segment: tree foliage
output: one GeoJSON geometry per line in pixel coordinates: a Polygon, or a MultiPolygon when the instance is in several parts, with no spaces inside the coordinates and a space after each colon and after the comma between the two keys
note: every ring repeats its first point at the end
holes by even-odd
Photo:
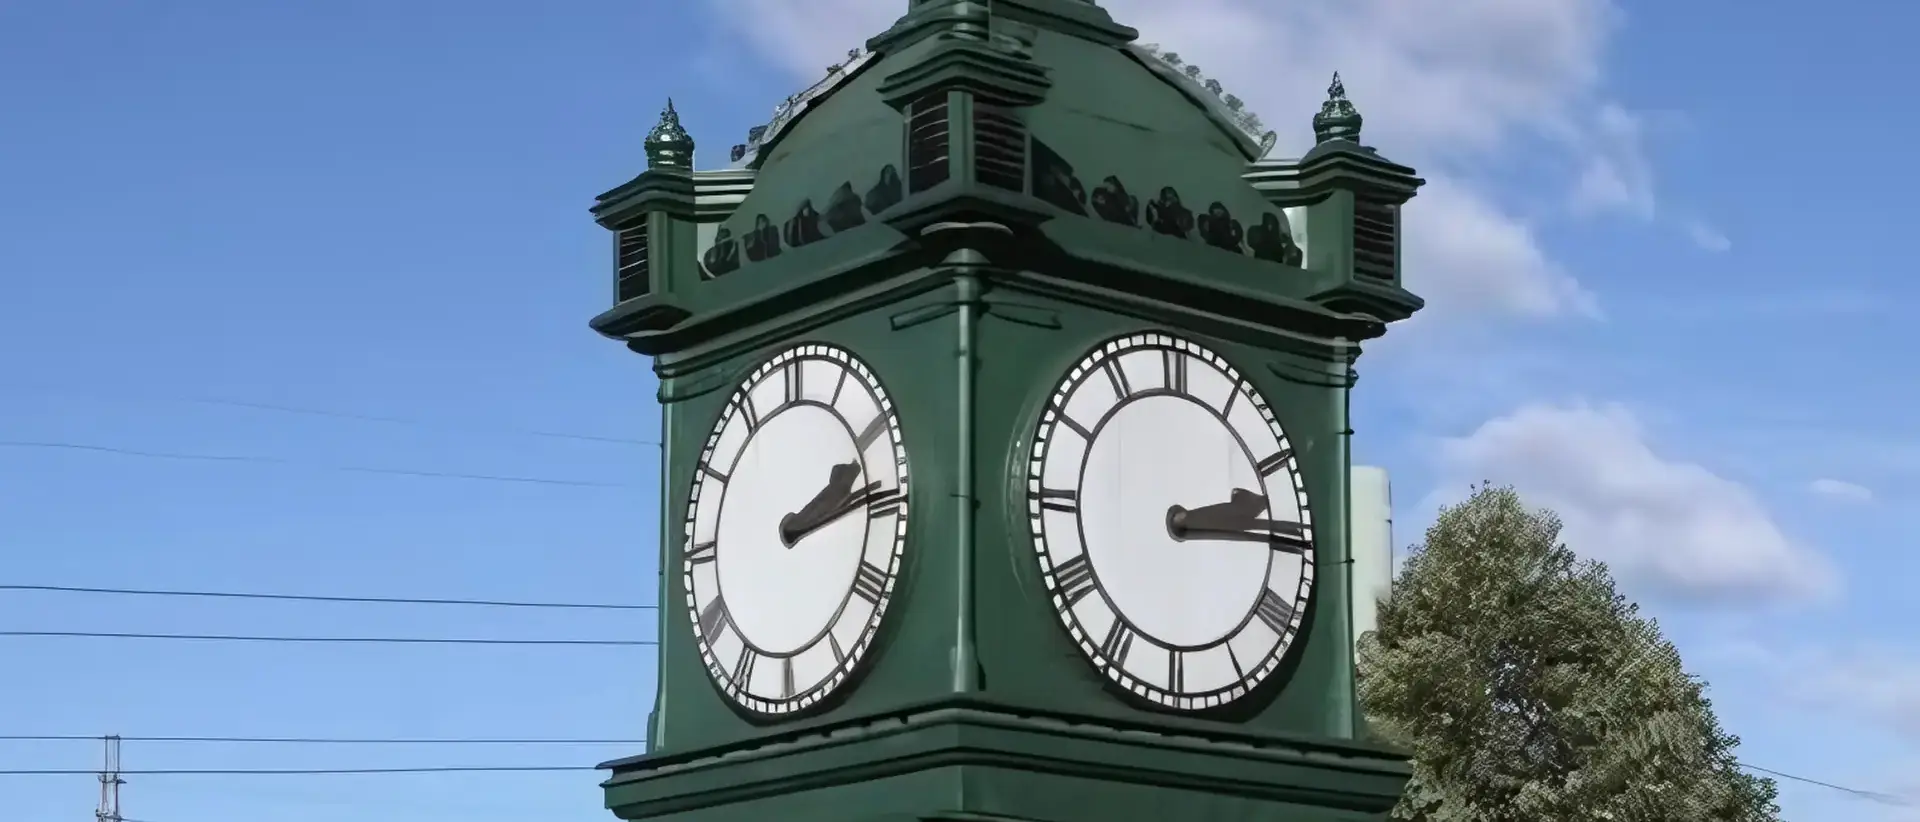
{"type": "Polygon", "coordinates": [[[1733,754],[1739,740],[1720,729],[1700,681],[1684,672],[1676,649],[1663,639],[1657,625],[1619,595],[1604,564],[1578,560],[1559,540],[1560,520],[1550,512],[1527,510],[1512,489],[1482,487],[1466,502],[1444,510],[1407,560],[1388,600],[1379,609],[1378,630],[1361,637],[1359,694],[1370,728],[1415,755],[1415,776],[1393,818],[1421,822],[1582,822],[1761,822],[1778,819],[1774,783],[1741,770],[1733,754]]]}

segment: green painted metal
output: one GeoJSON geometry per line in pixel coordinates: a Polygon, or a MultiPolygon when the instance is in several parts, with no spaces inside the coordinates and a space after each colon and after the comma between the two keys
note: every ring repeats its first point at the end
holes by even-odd
{"type": "Polygon", "coordinates": [[[659,689],[647,753],[611,763],[605,802],[619,817],[679,822],[903,820],[1379,820],[1396,800],[1408,775],[1403,755],[1356,739],[1347,532],[1348,398],[1360,345],[1423,304],[1400,283],[1397,216],[1422,181],[1358,141],[1361,121],[1340,87],[1314,125],[1321,142],[1302,160],[1268,160],[1236,101],[1133,41],[1137,35],[1087,0],[915,0],[904,17],[735,151],[736,168],[700,172],[676,161],[682,130],[640,176],[600,196],[594,218],[614,232],[644,221],[652,238],[649,290],[593,318],[593,329],[653,359],[663,410],[659,689]],[[1255,384],[1290,430],[1318,523],[1315,598],[1290,657],[1259,694],[1204,714],[1171,714],[1114,691],[1077,653],[1046,598],[1027,525],[1024,477],[1033,432],[1049,391],[1067,368],[1104,339],[1149,330],[1189,336],[1223,355],[1255,384]],[[741,713],[717,693],[698,657],[679,579],[681,522],[700,445],[738,380],[775,350],[801,341],[841,345],[866,360],[896,403],[915,476],[907,554],[885,625],[858,678],[812,712],[776,723],[741,713]]]}
{"type": "MultiPolygon", "coordinates": [[[[982,304],[980,278],[962,270],[954,278],[957,336],[955,351],[955,388],[957,417],[954,466],[956,474],[954,549],[958,559],[953,570],[956,582],[955,613],[956,638],[952,661],[952,693],[957,696],[971,696],[981,691],[981,672],[978,657],[975,610],[978,599],[975,588],[973,511],[979,503],[974,474],[977,430],[975,424],[976,383],[974,338],[982,304]]],[[[953,266],[978,265],[986,261],[964,249],[944,262],[953,266]]],[[[934,226],[935,230],[965,230],[964,226],[934,226]]]]}
{"type": "Polygon", "coordinates": [[[648,160],[648,168],[674,168],[688,170],[692,168],[695,145],[694,141],[681,125],[677,112],[669,98],[663,110],[659,121],[646,137],[643,144],[648,160]]]}

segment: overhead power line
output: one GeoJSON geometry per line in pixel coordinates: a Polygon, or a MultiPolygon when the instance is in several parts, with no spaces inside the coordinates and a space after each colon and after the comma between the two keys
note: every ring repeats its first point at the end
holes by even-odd
{"type": "Polygon", "coordinates": [[[640,446],[658,446],[657,440],[614,437],[543,430],[426,420],[396,416],[363,414],[267,403],[209,398],[189,398],[184,401],[196,404],[230,407],[290,414],[441,429],[452,425],[457,427],[534,437],[640,446]]]}
{"type": "Polygon", "coordinates": [[[1920,805],[1920,800],[1889,793],[1852,788],[1744,763],[1737,763],[1740,767],[1779,778],[1816,786],[1850,794],[1856,797],[1885,804],[1906,807],[1920,805]]]}
{"type": "MultiPolygon", "coordinates": [[[[299,737],[170,736],[135,736],[117,735],[124,742],[201,744],[382,745],[565,745],[646,744],[644,739],[581,738],[487,738],[429,737],[407,738],[299,737]]],[[[107,737],[100,735],[68,734],[64,735],[0,735],[0,741],[42,742],[99,741],[107,737]]]]}
{"type": "Polygon", "coordinates": [[[637,610],[655,610],[659,606],[636,604],[548,602],[449,598],[412,598],[326,595],[305,595],[251,592],[137,589],[69,586],[0,584],[0,591],[22,591],[165,597],[216,598],[345,603],[475,606],[548,609],[637,610]]]}
{"type": "MultiPolygon", "coordinates": [[[[382,744],[435,745],[549,744],[645,744],[645,739],[487,738],[403,738],[163,736],[117,736],[122,741],[157,743],[290,744],[382,744]]],[[[595,771],[596,766],[574,765],[508,766],[429,766],[360,768],[220,769],[160,769],[119,771],[119,775],[164,776],[272,776],[528,772],[595,771]]],[[[1920,802],[1897,794],[1859,789],[1739,762],[1739,767],[1784,779],[1820,787],[1883,804],[1910,807],[1920,802]]],[[[43,776],[96,775],[96,771],[80,769],[0,769],[0,776],[43,776]]],[[[0,735],[0,741],[99,741],[107,737],[96,735],[0,735]]]]}
{"type": "Polygon", "coordinates": [[[37,638],[84,638],[264,643],[341,644],[438,644],[461,645],[566,646],[657,646],[656,640],[467,638],[268,636],[60,631],[10,631],[0,631],[0,637],[37,638]]]}
{"type": "MultiPolygon", "coordinates": [[[[633,438],[488,424],[483,422],[441,419],[433,420],[395,415],[362,413],[279,403],[271,403],[213,397],[148,395],[139,399],[241,409],[275,413],[446,430],[452,428],[511,435],[636,446],[659,446],[657,439],[633,438]]],[[[47,387],[40,393],[120,404],[124,404],[128,398],[124,392],[105,393],[65,388],[47,387]]]]}
{"type": "Polygon", "coordinates": [[[83,443],[55,441],[0,440],[0,447],[8,448],[84,452],[163,460],[288,466],[340,472],[505,483],[606,488],[639,488],[638,484],[542,477],[480,474],[313,463],[276,457],[251,455],[223,455],[185,452],[162,452],[83,443]]]}
{"type": "MultiPolygon", "coordinates": [[[[517,765],[513,766],[440,766],[348,768],[226,769],[155,769],[118,771],[123,776],[290,776],[397,774],[547,772],[580,772],[598,770],[594,765],[517,765]]],[[[1883,804],[1910,806],[1916,804],[1913,800],[1893,794],[1856,789],[1742,763],[1743,767],[1778,777],[1822,787],[1883,804]]],[[[55,776],[96,775],[97,771],[82,769],[0,769],[0,776],[55,776]]],[[[138,737],[121,737],[131,741],[138,737]]]]}
{"type": "MultiPolygon", "coordinates": [[[[592,771],[598,767],[591,765],[532,765],[528,766],[454,766],[316,769],[170,769],[120,770],[119,774],[125,776],[173,776],[196,775],[235,776],[400,774],[592,771]]],[[[0,776],[44,776],[97,775],[98,771],[81,769],[2,769],[0,776]]]]}

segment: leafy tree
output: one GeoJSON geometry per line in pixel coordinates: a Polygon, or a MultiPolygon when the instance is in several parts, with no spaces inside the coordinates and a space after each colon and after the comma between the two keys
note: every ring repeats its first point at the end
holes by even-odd
{"type": "Polygon", "coordinates": [[[1763,822],[1779,819],[1774,783],[1741,770],[1734,755],[1738,740],[1720,729],[1700,681],[1684,672],[1679,656],[1654,623],[1619,595],[1605,565],[1580,560],[1558,541],[1561,523],[1551,512],[1527,510],[1512,489],[1482,486],[1466,502],[1444,510],[1406,562],[1392,593],[1379,611],[1378,630],[1361,637],[1359,695],[1372,731],[1415,755],[1415,776],[1393,818],[1421,822],[1763,822]]]}

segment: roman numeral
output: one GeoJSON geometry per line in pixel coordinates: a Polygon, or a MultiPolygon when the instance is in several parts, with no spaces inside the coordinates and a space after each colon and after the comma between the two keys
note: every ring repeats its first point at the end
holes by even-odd
{"type": "Polygon", "coordinates": [[[1117,616],[1100,647],[1100,654],[1116,666],[1124,668],[1126,658],[1129,654],[1136,635],[1131,627],[1117,616]]]}
{"type": "Polygon", "coordinates": [[[716,595],[702,610],[699,616],[699,624],[702,636],[710,643],[717,637],[722,627],[728,622],[728,618],[723,599],[716,595]]]}
{"type": "Polygon", "coordinates": [[[1293,456],[1293,451],[1288,448],[1282,448],[1281,450],[1259,461],[1257,465],[1257,470],[1262,477],[1268,477],[1279,471],[1293,456]]]}
{"type": "Polygon", "coordinates": [[[1293,605],[1282,599],[1278,593],[1269,588],[1264,589],[1255,610],[1255,615],[1272,630],[1281,636],[1285,636],[1290,628],[1294,612],[1293,605]]]}
{"type": "Polygon", "coordinates": [[[849,371],[842,367],[839,371],[834,387],[827,405],[836,405],[848,380],[849,375],[849,371]]]}
{"type": "Polygon", "coordinates": [[[780,698],[785,699],[790,698],[795,694],[796,686],[793,659],[790,657],[781,659],[782,669],[780,698]]]}
{"type": "Polygon", "coordinates": [[[790,404],[799,400],[802,394],[802,383],[801,378],[802,372],[801,361],[796,360],[785,366],[785,403],[790,404]]]}
{"type": "Polygon", "coordinates": [[[1100,368],[1107,378],[1117,399],[1124,400],[1132,394],[1132,389],[1124,371],[1120,365],[1119,358],[1108,358],[1100,368]]]}
{"type": "Polygon", "coordinates": [[[853,593],[873,604],[878,604],[885,593],[887,575],[883,570],[862,560],[857,571],[853,586],[853,593]]]}
{"type": "Polygon", "coordinates": [[[750,393],[743,391],[736,402],[736,407],[747,427],[750,434],[757,431],[760,421],[750,393]]]}
{"type": "Polygon", "coordinates": [[[896,514],[906,501],[905,495],[897,488],[873,492],[867,499],[870,519],[878,519],[892,514],[896,514]]]}
{"type": "Polygon", "coordinates": [[[687,561],[692,564],[697,565],[713,562],[717,559],[717,543],[713,541],[695,544],[691,547],[687,555],[687,561]]]}
{"type": "Polygon", "coordinates": [[[1092,441],[1092,432],[1066,414],[1063,406],[1057,403],[1053,407],[1058,421],[1081,436],[1083,440],[1092,441]]]}
{"type": "Polygon", "coordinates": [[[702,473],[715,480],[723,484],[727,483],[730,479],[728,475],[716,469],[710,463],[702,462],[699,467],[702,473]]]}
{"type": "Polygon", "coordinates": [[[1042,488],[1037,494],[1030,494],[1031,498],[1038,500],[1042,509],[1072,514],[1078,514],[1077,492],[1071,490],[1042,488]]]}
{"type": "Polygon", "coordinates": [[[1188,358],[1180,352],[1165,349],[1162,353],[1163,374],[1166,388],[1170,391],[1182,394],[1188,394],[1188,358]]]}
{"type": "Polygon", "coordinates": [[[1244,679],[1246,674],[1232,647],[1230,642],[1223,646],[1227,653],[1230,664],[1234,671],[1237,679],[1244,679]]]}
{"type": "Polygon", "coordinates": [[[826,638],[831,652],[835,660],[836,664],[844,664],[846,656],[836,637],[829,633],[826,638]]]}
{"type": "Polygon", "coordinates": [[[1179,650],[1169,650],[1169,685],[1168,690],[1176,693],[1186,691],[1184,673],[1184,652],[1179,650]]]}
{"type": "Polygon", "coordinates": [[[746,690],[751,677],[759,655],[749,647],[743,644],[739,655],[732,670],[731,678],[736,686],[746,690]]]}
{"type": "Polygon", "coordinates": [[[855,437],[856,451],[863,454],[871,444],[884,432],[888,430],[888,415],[883,411],[876,415],[855,437]]]}
{"type": "Polygon", "coordinates": [[[1070,607],[1097,587],[1093,569],[1087,555],[1083,553],[1056,565],[1053,570],[1055,583],[1066,605],[1070,607]]]}
{"type": "Polygon", "coordinates": [[[1303,555],[1314,547],[1312,543],[1307,537],[1305,527],[1299,523],[1275,522],[1272,526],[1272,532],[1270,536],[1270,543],[1274,548],[1296,554],[1303,555]]]}

